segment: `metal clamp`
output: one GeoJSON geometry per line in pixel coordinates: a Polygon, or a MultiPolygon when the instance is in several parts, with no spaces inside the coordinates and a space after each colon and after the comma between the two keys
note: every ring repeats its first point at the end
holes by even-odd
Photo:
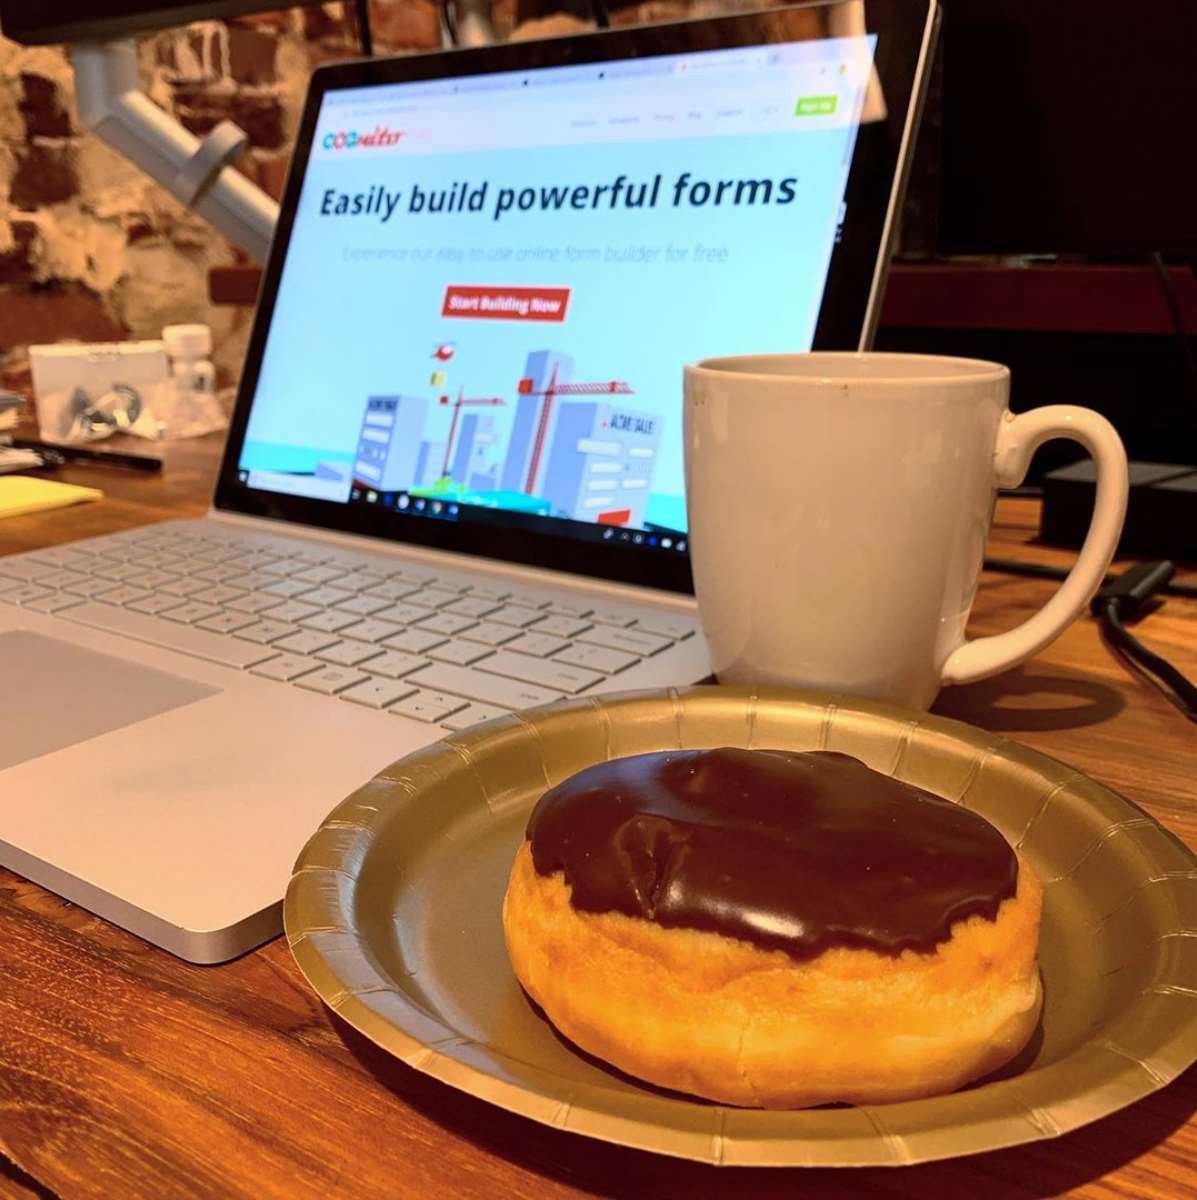
{"type": "Polygon", "coordinates": [[[170,184],[170,190],[190,206],[225,166],[242,153],[248,143],[248,135],[232,121],[223,120],[202,139],[197,150],[181,167],[170,184]]]}

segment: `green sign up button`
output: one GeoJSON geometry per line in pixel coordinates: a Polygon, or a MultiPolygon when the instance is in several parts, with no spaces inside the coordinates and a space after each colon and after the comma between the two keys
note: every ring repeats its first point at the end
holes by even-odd
{"type": "Polygon", "coordinates": [[[835,114],[839,95],[832,95],[821,95],[803,96],[798,99],[794,115],[801,116],[823,116],[835,114]]]}

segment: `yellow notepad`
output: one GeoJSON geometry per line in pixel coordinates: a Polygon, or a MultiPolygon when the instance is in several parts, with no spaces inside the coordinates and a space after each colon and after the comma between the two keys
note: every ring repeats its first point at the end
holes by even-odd
{"type": "Polygon", "coordinates": [[[14,475],[0,477],[0,518],[27,514],[100,499],[104,494],[98,489],[73,485],[32,477],[14,475]]]}

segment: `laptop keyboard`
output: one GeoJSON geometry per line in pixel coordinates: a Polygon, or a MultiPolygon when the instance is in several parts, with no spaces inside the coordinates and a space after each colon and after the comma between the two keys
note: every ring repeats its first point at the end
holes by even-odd
{"type": "Polygon", "coordinates": [[[158,526],[0,559],[0,601],[242,669],[270,680],[456,730],[507,712],[594,690],[611,677],[697,633],[697,619],[646,607],[598,604],[570,592],[507,586],[488,577],[446,572],[296,539],[232,531],[158,526]]]}

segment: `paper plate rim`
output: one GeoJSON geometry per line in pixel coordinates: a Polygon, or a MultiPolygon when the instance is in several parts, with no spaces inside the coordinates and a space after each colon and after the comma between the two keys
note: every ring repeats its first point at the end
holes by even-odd
{"type": "MultiPolygon", "coordinates": [[[[1085,1088],[1064,1086],[1056,1102],[1045,1106],[1019,1095],[1018,1077],[941,1097],[898,1104],[816,1110],[764,1111],[645,1096],[646,1120],[620,1111],[627,1103],[602,1103],[611,1094],[594,1087],[566,1086],[564,1096],[545,1096],[512,1079],[503,1067],[503,1052],[460,1035],[395,987],[354,925],[354,885],[379,824],[394,806],[420,802],[412,776],[437,771],[438,761],[471,762],[490,740],[533,722],[536,728],[590,709],[604,720],[653,703],[689,707],[743,701],[749,726],[763,706],[823,711],[824,731],[835,716],[871,718],[941,734],[999,757],[1014,757],[1058,789],[1082,781],[1109,802],[1130,810],[1129,824],[1155,827],[1173,842],[1197,880],[1197,858],[1182,841],[1131,800],[1047,755],[957,720],[850,697],[801,690],[700,685],[692,688],[629,692],[565,701],[477,725],[396,760],[332,811],[299,854],[284,900],[284,927],[289,946],[303,976],[321,999],[354,1029],[405,1064],[448,1085],[532,1120],[594,1139],[715,1165],[788,1166],[904,1166],[1017,1146],[1062,1135],[1123,1108],[1167,1085],[1197,1060],[1197,1004],[1185,1019],[1160,1028],[1157,1049],[1148,1060],[1116,1046],[1096,1047],[1104,1056],[1102,1102],[1086,1104],[1085,1088]],[[895,1128],[912,1105],[960,1107],[969,1120],[950,1129],[953,1138],[912,1141],[895,1128]],[[812,1118],[831,1131],[814,1138],[789,1128],[812,1118]],[[836,1156],[836,1145],[855,1148],[851,1155],[836,1156]]],[[[1162,979],[1156,985],[1197,999],[1197,983],[1162,979]]],[[[1039,1070],[1060,1072],[1080,1051],[1039,1070]]],[[[569,1085],[550,1072],[520,1064],[521,1069],[569,1085]]],[[[1175,932],[1197,938],[1197,927],[1175,932]]]]}

